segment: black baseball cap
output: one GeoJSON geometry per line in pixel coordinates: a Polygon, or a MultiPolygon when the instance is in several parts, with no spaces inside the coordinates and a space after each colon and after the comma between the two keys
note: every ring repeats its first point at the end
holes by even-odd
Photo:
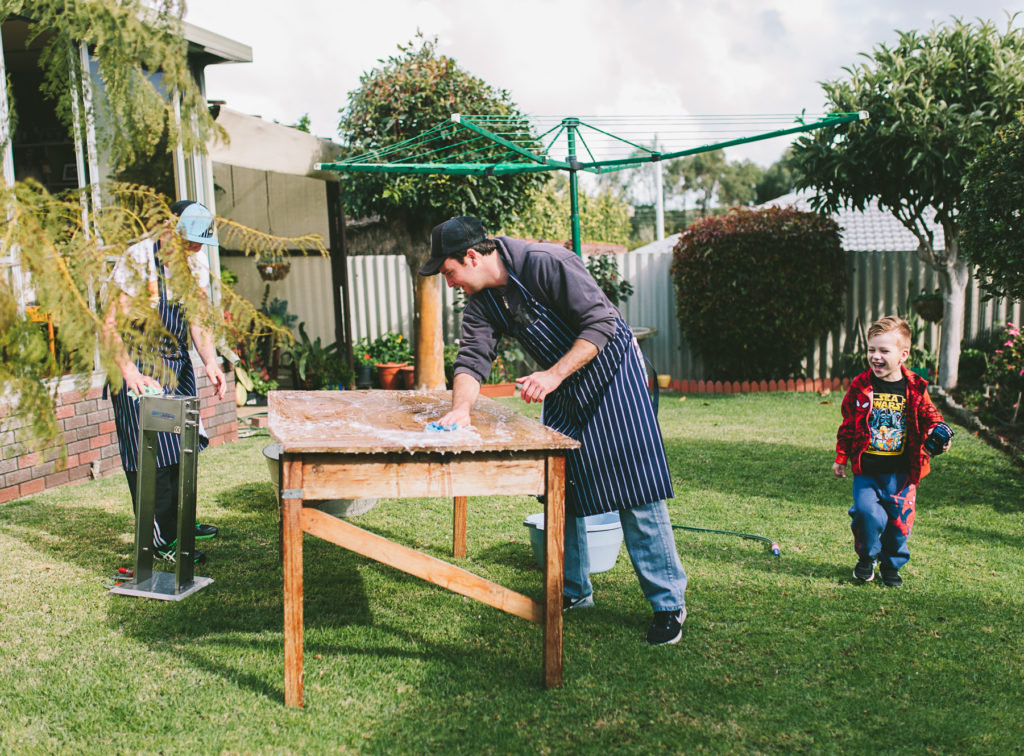
{"type": "Polygon", "coordinates": [[[431,233],[431,256],[419,271],[419,275],[430,276],[437,274],[445,259],[468,249],[474,245],[487,239],[487,233],[481,221],[477,218],[469,216],[456,216],[434,227],[431,233]]]}

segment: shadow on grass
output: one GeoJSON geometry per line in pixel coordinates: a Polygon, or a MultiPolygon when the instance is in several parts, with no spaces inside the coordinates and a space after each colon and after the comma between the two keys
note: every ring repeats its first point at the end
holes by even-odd
{"type": "MultiPolygon", "coordinates": [[[[819,503],[832,507],[838,481],[834,480],[831,471],[833,452],[786,444],[751,441],[722,441],[702,440],[698,443],[668,439],[666,445],[677,496],[690,488],[704,488],[739,497],[776,498],[789,502],[797,501],[819,503]]],[[[918,499],[933,507],[956,505],[989,507],[995,512],[1008,513],[1024,511],[1024,478],[1002,458],[994,455],[959,455],[953,450],[933,461],[931,474],[922,481],[918,499]]],[[[849,497],[849,483],[844,484],[843,500],[849,497]]]]}

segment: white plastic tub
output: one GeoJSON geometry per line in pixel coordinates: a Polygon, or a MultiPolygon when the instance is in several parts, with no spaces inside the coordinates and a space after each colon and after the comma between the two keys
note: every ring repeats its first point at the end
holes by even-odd
{"type": "MultiPolygon", "coordinates": [[[[612,512],[586,517],[587,544],[590,562],[590,573],[606,572],[614,567],[623,541],[623,536],[618,512],[612,512]]],[[[530,542],[538,566],[543,567],[544,549],[544,524],[545,518],[543,513],[528,515],[523,524],[529,528],[530,542]]]]}
{"type": "MultiPolygon", "coordinates": [[[[358,499],[338,499],[318,501],[313,504],[315,508],[337,517],[354,517],[365,513],[372,509],[378,502],[377,498],[360,498],[358,499]]],[[[281,450],[281,444],[275,443],[264,447],[263,452],[275,490],[280,491],[280,476],[279,461],[281,450]]]]}

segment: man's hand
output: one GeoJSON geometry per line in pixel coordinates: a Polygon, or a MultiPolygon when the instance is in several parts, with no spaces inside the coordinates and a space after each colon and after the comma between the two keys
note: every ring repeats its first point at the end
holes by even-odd
{"type": "Polygon", "coordinates": [[[833,463],[833,473],[834,477],[839,478],[847,478],[846,466],[845,464],[833,463]]]}
{"type": "Polygon", "coordinates": [[[527,403],[536,402],[543,402],[547,395],[554,391],[561,385],[562,379],[556,376],[549,371],[538,371],[529,375],[516,379],[520,392],[520,398],[527,403]]]}
{"type": "Polygon", "coordinates": [[[454,409],[435,422],[442,426],[447,426],[456,425],[460,428],[470,426],[470,411],[467,409],[460,408],[454,409]]]}
{"type": "Polygon", "coordinates": [[[162,392],[162,388],[159,382],[153,378],[142,374],[134,363],[128,361],[121,369],[122,373],[127,389],[133,392],[140,397],[145,393],[145,386],[151,386],[162,392]]]}
{"type": "Polygon", "coordinates": [[[226,379],[224,374],[216,360],[214,360],[209,363],[205,364],[205,372],[207,377],[216,390],[217,399],[222,400],[226,391],[226,379]]]}

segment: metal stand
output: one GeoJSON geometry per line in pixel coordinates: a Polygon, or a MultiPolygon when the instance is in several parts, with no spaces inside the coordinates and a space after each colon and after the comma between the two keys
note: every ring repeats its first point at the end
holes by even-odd
{"type": "Polygon", "coordinates": [[[194,573],[196,486],[199,433],[199,400],[195,397],[165,397],[143,396],[140,401],[139,461],[138,474],[138,504],[136,516],[134,577],[129,581],[111,589],[109,593],[178,601],[213,582],[212,578],[196,577],[194,573]],[[181,450],[179,468],[178,517],[174,580],[168,572],[154,572],[153,524],[156,496],[157,441],[159,432],[175,433],[181,437],[181,450]]]}

